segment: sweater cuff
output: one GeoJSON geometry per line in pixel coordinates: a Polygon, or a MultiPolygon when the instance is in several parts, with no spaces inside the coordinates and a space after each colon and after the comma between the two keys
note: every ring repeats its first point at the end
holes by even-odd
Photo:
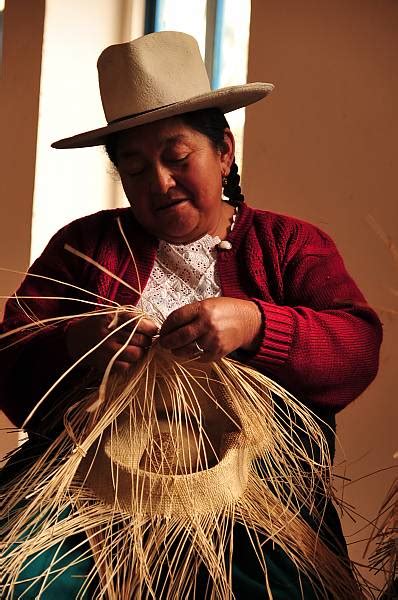
{"type": "Polygon", "coordinates": [[[286,362],[288,358],[292,344],[294,324],[291,307],[279,306],[256,299],[253,299],[256,303],[261,311],[263,320],[263,330],[260,344],[256,351],[250,358],[250,364],[260,369],[275,370],[286,362]]]}

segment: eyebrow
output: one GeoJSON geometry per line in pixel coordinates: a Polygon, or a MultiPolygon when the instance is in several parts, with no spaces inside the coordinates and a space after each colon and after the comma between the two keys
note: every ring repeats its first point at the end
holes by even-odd
{"type": "MultiPolygon", "coordinates": [[[[183,142],[186,140],[186,136],[183,135],[185,134],[179,134],[177,135],[168,137],[161,141],[165,146],[169,146],[172,144],[176,143],[183,142]]],[[[136,156],[140,156],[140,152],[139,149],[135,150],[130,150],[126,150],[121,152],[120,155],[120,159],[124,159],[129,158],[136,156]]]]}

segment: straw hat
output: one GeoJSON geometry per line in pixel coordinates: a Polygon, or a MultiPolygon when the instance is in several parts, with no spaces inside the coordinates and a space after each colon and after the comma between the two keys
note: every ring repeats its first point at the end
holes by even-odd
{"type": "Polygon", "coordinates": [[[180,32],[164,31],[146,35],[130,42],[110,46],[103,51],[98,60],[99,85],[104,112],[109,125],[60,140],[51,145],[55,148],[75,148],[105,144],[107,135],[184,113],[203,109],[216,107],[226,113],[258,101],[271,92],[274,86],[269,83],[252,83],[222,88],[212,92],[204,64],[196,40],[191,36],[180,32]]]}
{"type": "Polygon", "coordinates": [[[240,406],[245,403],[244,395],[239,398],[240,402],[233,401],[226,386],[221,383],[214,372],[203,364],[200,370],[194,365],[184,364],[184,373],[189,382],[182,402],[181,391],[168,372],[174,368],[168,353],[161,350],[155,354],[151,363],[168,377],[158,375],[152,379],[149,368],[145,376],[152,380],[150,386],[143,377],[130,404],[101,434],[98,440],[89,448],[78,469],[78,477],[93,493],[95,498],[111,506],[117,505],[121,511],[134,515],[140,514],[185,517],[189,514],[218,514],[241,499],[247,487],[251,461],[265,452],[268,445],[264,429],[260,427],[258,432],[253,431],[252,423],[240,406]],[[209,442],[206,422],[213,419],[219,434],[209,442]],[[168,415],[163,414],[168,406],[168,415]]]}
{"type": "Polygon", "coordinates": [[[256,456],[243,433],[233,432],[224,435],[219,461],[214,465],[197,470],[183,451],[174,452],[176,446],[181,446],[177,436],[166,434],[155,436],[150,440],[144,427],[132,429],[130,415],[126,414],[125,418],[117,428],[109,427],[104,433],[99,444],[94,445],[83,459],[79,467],[78,476],[93,493],[95,498],[111,506],[117,506],[122,512],[133,515],[141,514],[180,518],[185,518],[190,515],[221,514],[226,507],[234,505],[242,498],[248,483],[251,460],[256,456]],[[175,474],[177,461],[187,466],[189,472],[175,474]],[[144,453],[148,458],[146,468],[140,466],[144,453]]]}

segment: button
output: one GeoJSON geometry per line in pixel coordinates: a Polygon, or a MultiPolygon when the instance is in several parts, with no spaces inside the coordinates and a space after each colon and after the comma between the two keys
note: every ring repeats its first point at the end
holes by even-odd
{"type": "Polygon", "coordinates": [[[231,250],[232,248],[232,244],[231,242],[227,240],[223,240],[218,244],[218,248],[222,249],[223,250],[231,250]]]}

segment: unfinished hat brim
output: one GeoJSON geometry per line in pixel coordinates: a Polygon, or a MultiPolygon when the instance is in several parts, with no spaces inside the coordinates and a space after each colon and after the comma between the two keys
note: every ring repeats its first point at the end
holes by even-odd
{"type": "Polygon", "coordinates": [[[129,116],[110,123],[106,126],[61,139],[53,143],[52,147],[57,149],[80,148],[106,144],[107,137],[112,134],[181,114],[209,108],[219,108],[222,112],[227,113],[254,103],[266,97],[274,88],[274,84],[256,82],[243,85],[227,87],[168,105],[139,114],[129,116]]]}

